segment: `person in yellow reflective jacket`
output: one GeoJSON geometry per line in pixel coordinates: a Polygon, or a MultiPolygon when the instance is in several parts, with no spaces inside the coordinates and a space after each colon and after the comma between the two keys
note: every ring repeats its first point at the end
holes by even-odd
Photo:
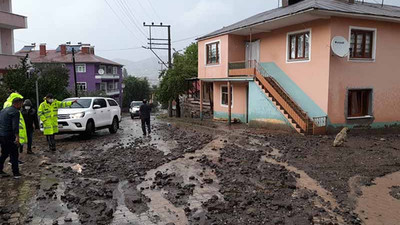
{"type": "Polygon", "coordinates": [[[58,109],[61,108],[65,108],[71,106],[75,101],[61,102],[57,100],[55,100],[53,95],[52,94],[48,94],[45,98],[43,103],[40,104],[38,111],[38,115],[43,124],[44,134],[46,137],[49,145],[49,149],[52,151],[56,151],[56,147],[55,136],[59,131],[58,124],[58,109]]]}
{"type": "MultiPolygon", "coordinates": [[[[22,113],[20,113],[19,128],[19,141],[21,145],[25,144],[27,141],[27,133],[26,128],[25,121],[22,115],[22,113]]],[[[23,99],[23,96],[17,92],[15,92],[11,94],[10,95],[6,101],[3,106],[3,109],[7,108],[12,106],[12,103],[14,99],[18,98],[23,99]]]]}

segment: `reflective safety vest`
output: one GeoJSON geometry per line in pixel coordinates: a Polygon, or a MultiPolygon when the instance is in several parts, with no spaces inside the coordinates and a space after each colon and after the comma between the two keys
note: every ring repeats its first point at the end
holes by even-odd
{"type": "Polygon", "coordinates": [[[40,104],[38,111],[38,115],[43,124],[44,131],[44,135],[51,135],[55,134],[59,132],[58,123],[58,109],[61,108],[65,108],[71,106],[73,102],[71,101],[65,102],[61,102],[57,100],[55,100],[50,104],[45,100],[44,102],[40,104]]]}
{"type": "MultiPolygon", "coordinates": [[[[19,128],[19,140],[21,145],[27,143],[27,133],[26,128],[25,121],[23,117],[21,112],[20,111],[19,128]]],[[[4,103],[3,108],[7,108],[12,106],[12,103],[15,98],[19,98],[23,99],[23,96],[18,93],[12,93],[8,98],[6,102],[4,103]]]]}

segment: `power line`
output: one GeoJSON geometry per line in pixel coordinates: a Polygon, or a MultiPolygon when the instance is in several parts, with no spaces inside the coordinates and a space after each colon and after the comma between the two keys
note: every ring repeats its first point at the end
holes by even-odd
{"type": "Polygon", "coordinates": [[[101,52],[105,52],[118,51],[122,51],[135,50],[142,49],[142,47],[131,47],[129,48],[112,49],[98,50],[97,51],[101,52]]]}
{"type": "MultiPolygon", "coordinates": [[[[160,17],[155,9],[152,4],[150,0],[147,0],[147,1],[149,4],[152,10],[158,19],[161,21],[161,17],[160,17]]],[[[139,1],[141,0],[137,0],[139,1]]]]}
{"type": "Polygon", "coordinates": [[[123,11],[130,21],[145,38],[147,38],[147,36],[143,31],[137,24],[137,19],[135,15],[128,9],[123,0],[116,0],[116,1],[119,5],[123,11]]]}
{"type": "Polygon", "coordinates": [[[148,15],[146,8],[145,10],[145,6],[144,8],[140,0],[135,1],[138,2],[138,3],[140,7],[144,12],[145,16],[146,14],[147,19],[149,19],[150,21],[151,17],[149,13],[148,15]]]}
{"type": "Polygon", "coordinates": [[[107,1],[108,0],[104,0],[107,4],[110,9],[111,9],[114,14],[120,21],[125,27],[138,41],[143,43],[136,35],[125,23],[122,19],[111,6],[107,1]]]}

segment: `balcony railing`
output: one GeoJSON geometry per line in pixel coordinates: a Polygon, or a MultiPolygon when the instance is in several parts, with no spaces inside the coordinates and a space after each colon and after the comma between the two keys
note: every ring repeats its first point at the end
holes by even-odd
{"type": "Polygon", "coordinates": [[[107,74],[99,75],[101,74],[96,74],[95,77],[96,79],[111,80],[109,79],[114,80],[121,78],[120,77],[120,75],[118,74],[107,74]]]}
{"type": "Polygon", "coordinates": [[[246,60],[248,61],[233,62],[229,63],[228,68],[229,72],[229,76],[255,76],[256,72],[256,68],[257,62],[254,60],[246,60]]]}

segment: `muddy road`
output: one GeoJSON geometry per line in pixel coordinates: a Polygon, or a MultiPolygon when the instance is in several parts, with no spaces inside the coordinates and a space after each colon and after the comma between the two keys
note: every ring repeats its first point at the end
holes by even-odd
{"type": "MultiPolygon", "coordinates": [[[[99,131],[90,141],[71,135],[57,137],[58,149],[56,153],[48,152],[44,138],[39,135],[34,150],[37,154],[33,156],[21,155],[26,163],[20,167],[24,177],[20,180],[5,178],[0,180],[0,224],[141,224],[146,225],[161,224],[165,225],[208,224],[394,224],[400,224],[400,137],[396,135],[381,135],[377,136],[351,135],[344,147],[332,148],[333,136],[305,137],[294,134],[252,130],[242,126],[227,127],[221,123],[175,120],[167,122],[152,118],[153,134],[149,137],[141,136],[140,121],[125,117],[117,134],[111,135],[106,131],[99,131]]],[[[5,172],[11,172],[8,165],[5,172]]]]}

